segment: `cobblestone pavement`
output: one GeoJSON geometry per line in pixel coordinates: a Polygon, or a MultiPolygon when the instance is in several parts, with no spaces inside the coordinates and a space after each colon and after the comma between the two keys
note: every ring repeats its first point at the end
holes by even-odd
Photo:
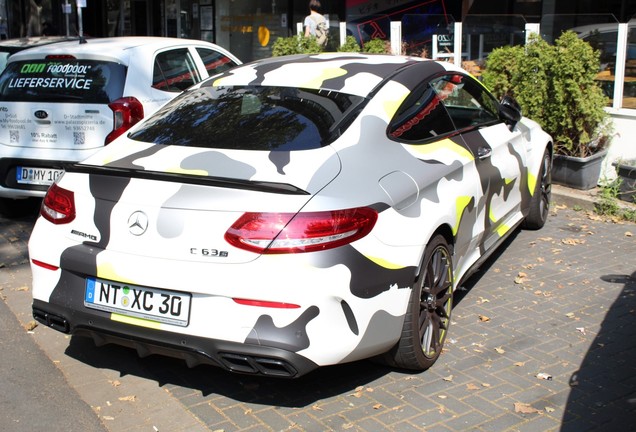
{"type": "MultiPolygon", "coordinates": [[[[556,204],[547,225],[541,231],[518,231],[456,295],[451,328],[444,352],[432,369],[421,373],[405,373],[367,362],[324,368],[297,380],[277,380],[236,375],[203,365],[189,370],[181,360],[156,357],[138,358],[134,351],[116,346],[95,347],[89,339],[71,338],[40,326],[32,331],[34,338],[111,432],[164,430],[203,431],[561,431],[633,431],[636,424],[636,224],[605,221],[589,213],[556,204]]],[[[27,326],[30,319],[29,273],[25,251],[31,220],[9,221],[0,219],[0,293],[19,320],[27,326]]]]}

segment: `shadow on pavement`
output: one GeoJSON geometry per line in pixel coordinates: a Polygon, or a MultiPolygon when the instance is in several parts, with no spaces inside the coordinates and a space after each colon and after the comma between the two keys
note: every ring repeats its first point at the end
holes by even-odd
{"type": "MultiPolygon", "coordinates": [[[[123,376],[132,375],[156,381],[160,387],[173,386],[200,391],[203,397],[218,395],[245,402],[296,408],[309,406],[321,400],[337,395],[355,393],[360,386],[368,386],[374,381],[390,373],[416,374],[419,372],[399,371],[371,361],[362,361],[346,364],[320,368],[298,379],[269,378],[231,373],[216,367],[205,365],[188,368],[183,360],[154,355],[144,358],[139,358],[135,350],[115,345],[96,347],[90,338],[73,336],[65,353],[69,356],[93,367],[117,371],[123,376]]],[[[507,239],[481,267],[480,271],[470,277],[456,294],[456,303],[475,285],[518,234],[518,230],[507,239]]]]}
{"type": "Polygon", "coordinates": [[[607,312],[597,336],[592,343],[579,368],[570,378],[570,392],[565,409],[561,432],[575,432],[591,430],[626,430],[636,425],[636,271],[630,275],[605,275],[600,278],[606,282],[624,284],[624,288],[607,312]]]}
{"type": "Polygon", "coordinates": [[[174,386],[200,391],[203,396],[218,395],[244,402],[272,405],[295,408],[308,406],[323,399],[345,393],[354,393],[359,386],[363,386],[395,370],[367,361],[363,361],[342,365],[321,368],[297,379],[271,378],[231,373],[213,366],[202,365],[189,369],[183,360],[155,355],[140,359],[135,350],[115,345],[96,347],[90,338],[73,336],[64,354],[93,367],[117,371],[123,376],[132,375],[157,382],[160,387],[165,387],[169,390],[174,386]]]}

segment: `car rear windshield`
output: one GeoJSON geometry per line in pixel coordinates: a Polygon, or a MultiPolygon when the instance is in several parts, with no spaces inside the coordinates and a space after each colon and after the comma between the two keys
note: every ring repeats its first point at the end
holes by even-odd
{"type": "Polygon", "coordinates": [[[0,101],[26,101],[100,103],[108,103],[122,97],[126,74],[126,67],[113,62],[69,59],[58,59],[54,60],[36,60],[22,61],[9,63],[0,76],[0,101]]]}
{"type": "Polygon", "coordinates": [[[221,149],[276,151],[306,150],[328,145],[344,131],[362,107],[365,98],[332,91],[260,86],[222,87],[207,86],[185,92],[166,105],[129,136],[131,139],[158,144],[188,146],[221,149]]]}

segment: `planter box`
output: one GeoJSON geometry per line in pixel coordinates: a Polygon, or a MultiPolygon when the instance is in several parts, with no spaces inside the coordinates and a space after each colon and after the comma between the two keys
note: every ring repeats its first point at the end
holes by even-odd
{"type": "Polygon", "coordinates": [[[588,190],[597,186],[600,175],[603,159],[607,153],[607,149],[591,156],[584,158],[560,155],[555,155],[553,159],[552,174],[552,182],[558,184],[582,190],[588,190]]]}
{"type": "Polygon", "coordinates": [[[620,162],[614,162],[612,165],[616,167],[617,175],[621,180],[618,197],[622,200],[629,202],[636,202],[636,159],[634,160],[627,160],[620,162]]]}

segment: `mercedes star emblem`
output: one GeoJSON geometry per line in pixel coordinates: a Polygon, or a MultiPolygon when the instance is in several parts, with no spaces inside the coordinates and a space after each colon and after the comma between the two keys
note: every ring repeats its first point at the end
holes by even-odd
{"type": "Polygon", "coordinates": [[[140,211],[136,211],[132,213],[128,220],[128,225],[130,233],[136,236],[140,236],[147,230],[148,224],[148,217],[144,212],[140,211]]]}

